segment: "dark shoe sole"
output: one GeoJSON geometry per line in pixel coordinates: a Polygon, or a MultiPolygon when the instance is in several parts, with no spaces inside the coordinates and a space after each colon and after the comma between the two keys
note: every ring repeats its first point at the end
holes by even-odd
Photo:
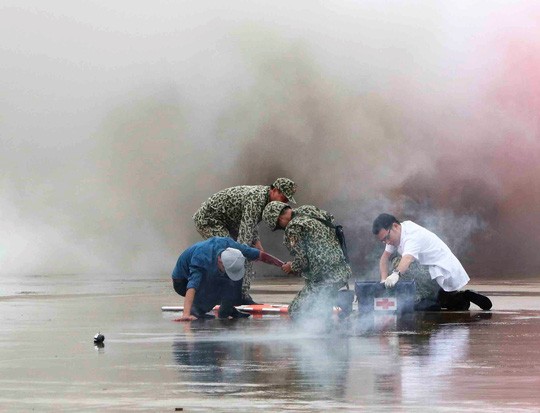
{"type": "Polygon", "coordinates": [[[472,290],[466,290],[464,293],[467,299],[471,301],[471,302],[479,307],[483,310],[489,310],[492,308],[492,304],[491,300],[487,297],[472,290]]]}

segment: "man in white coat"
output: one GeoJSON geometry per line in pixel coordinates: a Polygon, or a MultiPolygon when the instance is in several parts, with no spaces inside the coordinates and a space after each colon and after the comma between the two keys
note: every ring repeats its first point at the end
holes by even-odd
{"type": "MultiPolygon", "coordinates": [[[[459,291],[471,280],[458,259],[438,236],[425,228],[411,221],[405,221],[401,223],[391,214],[380,214],[373,223],[372,233],[385,245],[385,249],[380,259],[379,265],[381,280],[387,288],[394,288],[401,277],[410,278],[420,278],[422,271],[412,270],[415,268],[427,267],[431,280],[435,280],[440,288],[432,297],[422,297],[424,303],[417,303],[416,309],[432,309],[444,308],[451,310],[467,310],[472,302],[484,310],[489,310],[492,306],[491,300],[487,297],[471,290],[459,291]],[[390,258],[397,253],[401,256],[401,260],[394,260],[395,266],[390,270],[390,258]],[[411,267],[414,262],[419,265],[411,267]]],[[[421,283],[425,284],[425,280],[417,280],[421,283]]]]}

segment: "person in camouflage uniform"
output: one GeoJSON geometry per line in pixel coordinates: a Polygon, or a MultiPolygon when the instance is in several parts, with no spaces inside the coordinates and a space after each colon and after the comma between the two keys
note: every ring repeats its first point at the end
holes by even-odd
{"type": "MultiPolygon", "coordinates": [[[[277,178],[271,186],[258,185],[252,186],[236,186],[219,191],[203,203],[193,216],[194,223],[199,234],[205,239],[216,236],[233,238],[238,242],[263,251],[263,247],[259,238],[257,226],[262,219],[262,214],[265,207],[271,201],[291,202],[296,203],[293,197],[296,191],[296,184],[288,178],[277,178]]],[[[238,304],[255,304],[249,293],[251,282],[255,274],[252,263],[247,262],[245,274],[242,285],[242,301],[238,304]]]]}
{"type": "Polygon", "coordinates": [[[293,210],[290,206],[278,201],[269,203],[264,210],[263,219],[271,230],[285,229],[284,244],[293,257],[293,261],[285,263],[281,269],[288,274],[295,273],[301,275],[305,280],[305,285],[289,305],[289,314],[291,318],[295,318],[308,316],[312,318],[326,318],[331,316],[333,306],[336,301],[338,290],[346,285],[352,274],[351,268],[346,260],[336,235],[335,229],[320,221],[322,220],[334,225],[334,217],[325,211],[310,205],[302,206],[293,210]]]}

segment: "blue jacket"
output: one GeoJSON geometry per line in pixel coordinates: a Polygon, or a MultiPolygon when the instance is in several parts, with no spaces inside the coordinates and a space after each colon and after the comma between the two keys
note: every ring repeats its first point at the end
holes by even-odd
{"type": "Polygon", "coordinates": [[[193,288],[198,289],[204,277],[209,280],[213,277],[221,277],[225,274],[220,272],[217,265],[217,258],[220,253],[228,247],[239,249],[247,260],[255,260],[259,258],[259,250],[237,242],[231,238],[225,237],[212,237],[207,240],[196,243],[187,249],[181,254],[173,271],[172,278],[176,280],[184,279],[188,279],[187,289],[193,288]]]}

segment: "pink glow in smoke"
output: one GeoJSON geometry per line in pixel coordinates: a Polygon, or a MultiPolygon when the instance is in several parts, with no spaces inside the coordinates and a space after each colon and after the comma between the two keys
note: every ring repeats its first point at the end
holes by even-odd
{"type": "Polygon", "coordinates": [[[449,208],[460,214],[477,214],[488,225],[473,236],[474,246],[469,267],[476,275],[503,276],[519,276],[534,275],[540,273],[540,219],[540,108],[540,13],[538,9],[533,10],[521,8],[506,11],[493,21],[493,35],[489,50],[498,55],[494,60],[498,64],[488,68],[490,72],[489,80],[479,81],[483,86],[481,97],[474,107],[475,111],[464,125],[451,124],[452,120],[448,119],[452,133],[460,135],[461,139],[446,139],[441,144],[435,172],[427,176],[413,176],[398,191],[398,195],[406,193],[417,200],[428,199],[438,208],[449,208]]]}

